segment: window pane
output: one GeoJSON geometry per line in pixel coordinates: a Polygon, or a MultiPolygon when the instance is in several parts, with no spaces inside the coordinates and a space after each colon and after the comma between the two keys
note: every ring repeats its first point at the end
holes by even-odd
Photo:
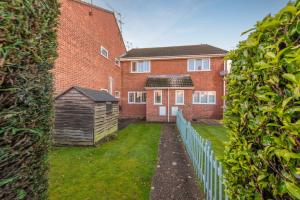
{"type": "Polygon", "coordinates": [[[143,92],[142,101],[142,102],[146,102],[146,97],[147,93],[145,92],[143,92]]]}
{"type": "Polygon", "coordinates": [[[107,114],[112,113],[112,103],[106,103],[106,112],[107,114]]]}
{"type": "Polygon", "coordinates": [[[200,102],[203,103],[207,103],[207,93],[205,92],[201,92],[200,97],[200,102]]]}
{"type": "Polygon", "coordinates": [[[210,68],[209,63],[209,59],[203,59],[203,65],[202,69],[205,70],[209,70],[210,68]]]}
{"type": "Polygon", "coordinates": [[[129,97],[129,102],[132,103],[134,102],[134,93],[130,92],[132,93],[129,93],[128,99],[129,97]]]}
{"type": "Polygon", "coordinates": [[[199,92],[195,92],[193,95],[193,101],[196,103],[200,103],[200,93],[199,92]]]}
{"type": "Polygon", "coordinates": [[[162,103],[162,99],[161,92],[160,91],[156,91],[155,94],[155,103],[158,104],[162,103]]]}
{"type": "Polygon", "coordinates": [[[190,59],[189,61],[188,59],[188,67],[189,71],[194,71],[194,60],[190,59]]]}
{"type": "Polygon", "coordinates": [[[209,92],[208,95],[208,103],[215,103],[215,93],[213,92],[209,92]]]}
{"type": "Polygon", "coordinates": [[[184,98],[183,91],[176,91],[176,103],[181,104],[185,103],[184,102],[184,98]]]}
{"type": "Polygon", "coordinates": [[[144,65],[145,63],[145,72],[149,72],[150,70],[150,62],[149,61],[145,61],[144,65]]]}
{"type": "Polygon", "coordinates": [[[137,92],[136,94],[136,98],[135,102],[137,103],[141,103],[142,99],[142,92],[137,92]]]}
{"type": "Polygon", "coordinates": [[[195,64],[196,63],[195,71],[196,70],[202,70],[202,60],[196,60],[195,64]]]}
{"type": "Polygon", "coordinates": [[[137,63],[136,62],[132,62],[132,72],[137,72],[137,63]]]}

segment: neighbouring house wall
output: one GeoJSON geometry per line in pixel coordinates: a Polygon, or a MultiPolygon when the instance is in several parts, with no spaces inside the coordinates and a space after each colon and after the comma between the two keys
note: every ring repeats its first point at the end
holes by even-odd
{"type": "MultiPolygon", "coordinates": [[[[187,59],[159,60],[151,60],[151,73],[130,73],[131,67],[131,62],[127,61],[123,61],[121,64],[122,68],[122,93],[121,104],[122,108],[121,113],[121,117],[146,117],[146,111],[148,116],[147,119],[155,121],[153,118],[158,108],[149,105],[153,104],[153,91],[149,90],[147,93],[147,104],[128,104],[128,91],[145,91],[145,86],[146,80],[149,75],[160,75],[164,74],[168,75],[173,74],[189,74],[194,82],[194,91],[216,91],[216,104],[212,105],[196,104],[192,104],[192,91],[189,96],[185,94],[185,102],[187,106],[184,110],[192,110],[189,115],[189,119],[209,118],[213,118],[217,119],[222,118],[223,110],[223,102],[222,97],[224,94],[223,78],[220,76],[220,72],[224,70],[224,62],[223,57],[211,58],[211,71],[189,72],[187,70],[187,59]]],[[[171,101],[175,101],[175,97],[174,93],[170,93],[174,95],[170,99],[171,101]]],[[[164,99],[165,95],[163,95],[164,99]]]]}
{"type": "Polygon", "coordinates": [[[103,9],[89,6],[85,3],[74,0],[61,0],[61,14],[59,22],[58,35],[58,58],[55,63],[55,66],[53,71],[55,83],[55,93],[57,94],[75,85],[98,90],[103,89],[108,89],[108,79],[111,75],[113,79],[113,96],[115,91],[121,91],[121,72],[120,67],[115,64],[115,58],[123,55],[126,51],[114,14],[103,9]],[[100,49],[103,45],[109,52],[109,58],[107,59],[100,54],[100,49]],[[92,15],[88,15],[90,11],[92,11],[92,15]]]}
{"type": "Polygon", "coordinates": [[[110,113],[106,113],[106,103],[97,103],[97,105],[95,107],[95,113],[94,132],[94,143],[96,143],[102,139],[103,138],[117,131],[118,130],[118,126],[119,108],[118,103],[113,103],[112,106],[112,112],[110,113]]]}
{"type": "Polygon", "coordinates": [[[71,89],[71,90],[57,98],[55,101],[55,118],[54,131],[53,135],[54,143],[58,145],[93,145],[93,140],[94,118],[94,102],[87,97],[83,95],[75,89],[71,89]]]}

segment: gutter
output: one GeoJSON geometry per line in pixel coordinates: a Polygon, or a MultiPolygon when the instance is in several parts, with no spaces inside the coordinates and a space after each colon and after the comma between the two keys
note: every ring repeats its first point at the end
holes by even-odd
{"type": "Polygon", "coordinates": [[[169,89],[167,90],[172,89],[179,89],[177,90],[181,89],[179,90],[190,89],[194,89],[194,87],[145,87],[146,90],[150,90],[157,89],[155,90],[169,89]]]}
{"type": "Polygon", "coordinates": [[[187,55],[169,56],[158,56],[140,57],[122,57],[121,56],[120,61],[130,61],[147,60],[162,60],[177,59],[181,59],[194,58],[192,59],[199,58],[216,57],[223,57],[227,54],[203,54],[201,55],[187,55]]]}

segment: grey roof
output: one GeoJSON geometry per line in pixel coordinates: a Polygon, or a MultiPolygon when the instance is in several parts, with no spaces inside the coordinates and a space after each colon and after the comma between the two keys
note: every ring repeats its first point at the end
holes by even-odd
{"type": "Polygon", "coordinates": [[[84,95],[88,97],[95,102],[118,102],[118,99],[117,99],[113,96],[107,92],[105,91],[101,91],[85,88],[80,87],[76,86],[73,86],[61,94],[56,97],[57,98],[62,95],[66,93],[73,88],[75,89],[84,95]]]}
{"type": "Polygon", "coordinates": [[[206,44],[203,44],[199,45],[179,46],[162,47],[148,48],[138,48],[132,49],[126,53],[123,57],[124,58],[139,57],[149,57],[170,56],[180,56],[195,55],[199,55],[220,54],[226,54],[227,52],[228,51],[206,44]]]}
{"type": "Polygon", "coordinates": [[[107,92],[105,91],[101,91],[85,88],[80,87],[76,86],[73,87],[78,90],[78,91],[82,93],[91,99],[96,102],[116,102],[119,100],[107,92]]]}
{"type": "Polygon", "coordinates": [[[192,80],[190,76],[188,75],[158,75],[156,76],[149,76],[147,79],[146,83],[146,87],[158,88],[161,87],[170,87],[174,88],[178,87],[182,88],[183,87],[193,87],[194,85],[192,80]]]}

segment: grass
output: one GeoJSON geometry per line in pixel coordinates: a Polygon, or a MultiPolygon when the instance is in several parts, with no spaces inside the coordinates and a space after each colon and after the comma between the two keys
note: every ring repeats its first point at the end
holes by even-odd
{"type": "Polygon", "coordinates": [[[204,125],[198,124],[194,124],[193,126],[202,137],[211,141],[212,145],[212,148],[214,152],[216,157],[218,160],[222,160],[224,155],[225,144],[228,140],[226,129],[222,126],[204,125]]]}
{"type": "Polygon", "coordinates": [[[119,131],[117,139],[101,145],[98,147],[67,147],[55,148],[50,154],[49,195],[49,200],[58,200],[62,199],[67,200],[74,200],[78,199],[83,200],[97,200],[116,199],[120,200],[129,199],[149,199],[151,183],[151,179],[154,173],[157,160],[157,156],[161,125],[157,124],[132,124],[123,130],[119,131]]]}

